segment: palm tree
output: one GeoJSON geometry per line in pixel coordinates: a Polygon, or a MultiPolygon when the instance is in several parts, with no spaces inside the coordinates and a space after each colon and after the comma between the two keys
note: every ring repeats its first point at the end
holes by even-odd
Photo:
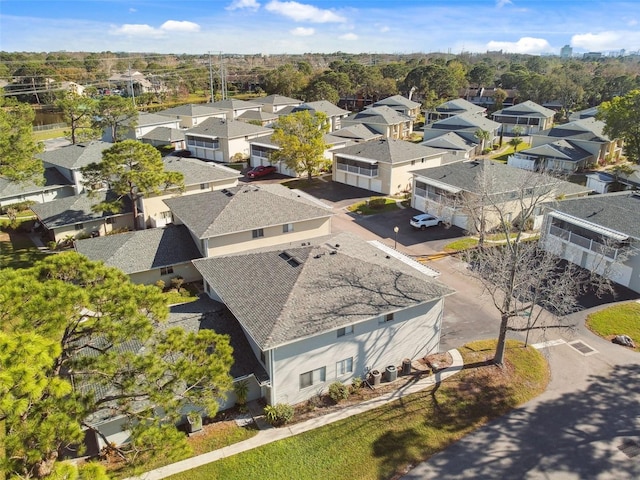
{"type": "Polygon", "coordinates": [[[480,140],[481,142],[481,150],[484,154],[485,146],[485,142],[491,139],[491,135],[490,132],[482,129],[479,129],[475,131],[474,136],[480,140]]]}

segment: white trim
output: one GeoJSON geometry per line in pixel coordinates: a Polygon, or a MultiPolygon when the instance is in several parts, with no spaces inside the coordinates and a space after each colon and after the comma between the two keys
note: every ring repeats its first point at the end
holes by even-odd
{"type": "Polygon", "coordinates": [[[345,159],[358,161],[371,164],[371,165],[375,165],[379,163],[379,161],[377,160],[373,160],[353,155],[343,154],[337,153],[335,154],[337,158],[343,158],[345,159]]]}
{"type": "Polygon", "coordinates": [[[557,211],[552,211],[547,214],[550,216],[584,228],[603,235],[618,241],[623,241],[628,239],[629,235],[610,229],[564,213],[557,211]]]}
{"type": "Polygon", "coordinates": [[[426,266],[412,259],[392,248],[391,248],[376,240],[366,242],[372,245],[381,250],[391,257],[395,258],[412,267],[422,273],[430,277],[436,278],[441,274],[436,270],[426,266]]]}
{"type": "Polygon", "coordinates": [[[446,184],[430,178],[421,176],[419,173],[414,173],[414,177],[417,179],[419,178],[421,182],[441,189],[452,193],[456,194],[463,191],[463,189],[446,184]]]}

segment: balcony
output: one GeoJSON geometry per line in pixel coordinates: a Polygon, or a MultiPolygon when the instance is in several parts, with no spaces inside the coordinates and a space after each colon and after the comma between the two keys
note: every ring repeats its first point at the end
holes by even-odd
{"type": "Polygon", "coordinates": [[[604,256],[610,259],[614,260],[617,258],[619,249],[604,244],[577,234],[568,230],[552,225],[550,225],[549,234],[564,241],[578,246],[586,250],[588,250],[604,256]]]}
{"type": "Polygon", "coordinates": [[[377,166],[372,168],[350,165],[343,164],[341,163],[337,163],[337,169],[341,171],[369,177],[378,177],[378,170],[377,166]]]}

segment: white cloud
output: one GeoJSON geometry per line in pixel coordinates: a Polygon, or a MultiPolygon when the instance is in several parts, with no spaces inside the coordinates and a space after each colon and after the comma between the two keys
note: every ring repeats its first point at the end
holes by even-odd
{"type": "Polygon", "coordinates": [[[200,31],[200,26],[196,23],[188,21],[181,21],[169,20],[161,25],[160,29],[164,31],[171,32],[196,32],[200,31]]]}
{"type": "Polygon", "coordinates": [[[376,24],[376,27],[378,27],[380,32],[382,33],[386,33],[386,32],[390,31],[390,27],[389,27],[386,25],[384,25],[376,24]]]}
{"type": "Polygon", "coordinates": [[[638,21],[634,19],[632,19],[627,22],[628,27],[629,26],[634,26],[638,25],[638,21]]]}
{"type": "Polygon", "coordinates": [[[256,0],[233,0],[231,4],[224,8],[228,9],[226,10],[247,9],[255,10],[259,9],[260,5],[256,0]]]}
{"type": "Polygon", "coordinates": [[[278,0],[271,0],[265,7],[267,11],[285,16],[296,21],[306,21],[314,23],[339,23],[346,22],[346,18],[339,15],[330,10],[323,10],[311,5],[304,4],[293,1],[288,1],[282,2],[278,0]]]}
{"type": "Polygon", "coordinates": [[[338,38],[342,40],[353,41],[358,39],[358,37],[356,34],[352,33],[347,33],[345,34],[338,37],[338,38]]]}
{"type": "Polygon", "coordinates": [[[129,12],[132,13],[138,12],[137,11],[137,9],[133,8],[129,8],[129,12]]]}
{"type": "Polygon", "coordinates": [[[590,33],[574,35],[571,40],[571,45],[575,47],[591,51],[618,50],[623,48],[629,50],[635,50],[640,48],[640,32],[636,31],[629,31],[619,30],[617,31],[604,31],[596,34],[590,33]]]}
{"type": "Polygon", "coordinates": [[[298,27],[290,31],[290,33],[295,36],[310,36],[314,34],[315,32],[314,28],[298,27]]]}
{"type": "Polygon", "coordinates": [[[502,50],[509,53],[538,54],[545,52],[549,52],[553,50],[547,40],[539,38],[527,37],[522,37],[516,42],[494,41],[490,41],[487,45],[487,50],[502,50]]]}
{"type": "Polygon", "coordinates": [[[113,27],[109,32],[116,35],[137,36],[152,37],[156,37],[161,36],[165,34],[163,31],[152,27],[146,24],[124,24],[119,27],[113,27]]]}
{"type": "Polygon", "coordinates": [[[513,1],[509,0],[496,0],[496,6],[497,8],[501,8],[505,6],[506,5],[511,5],[513,1]]]}

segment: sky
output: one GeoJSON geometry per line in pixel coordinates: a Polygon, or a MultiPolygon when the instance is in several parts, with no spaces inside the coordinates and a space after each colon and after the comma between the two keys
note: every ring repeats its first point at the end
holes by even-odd
{"type": "Polygon", "coordinates": [[[510,53],[541,54],[558,54],[563,45],[571,45],[575,54],[589,51],[610,52],[625,49],[627,53],[640,50],[640,1],[551,0],[255,0],[0,0],[0,51],[50,52],[54,51],[127,52],[204,54],[208,52],[248,54],[355,53],[393,53],[440,52],[458,54],[462,52],[480,53],[495,49],[510,53]]]}

